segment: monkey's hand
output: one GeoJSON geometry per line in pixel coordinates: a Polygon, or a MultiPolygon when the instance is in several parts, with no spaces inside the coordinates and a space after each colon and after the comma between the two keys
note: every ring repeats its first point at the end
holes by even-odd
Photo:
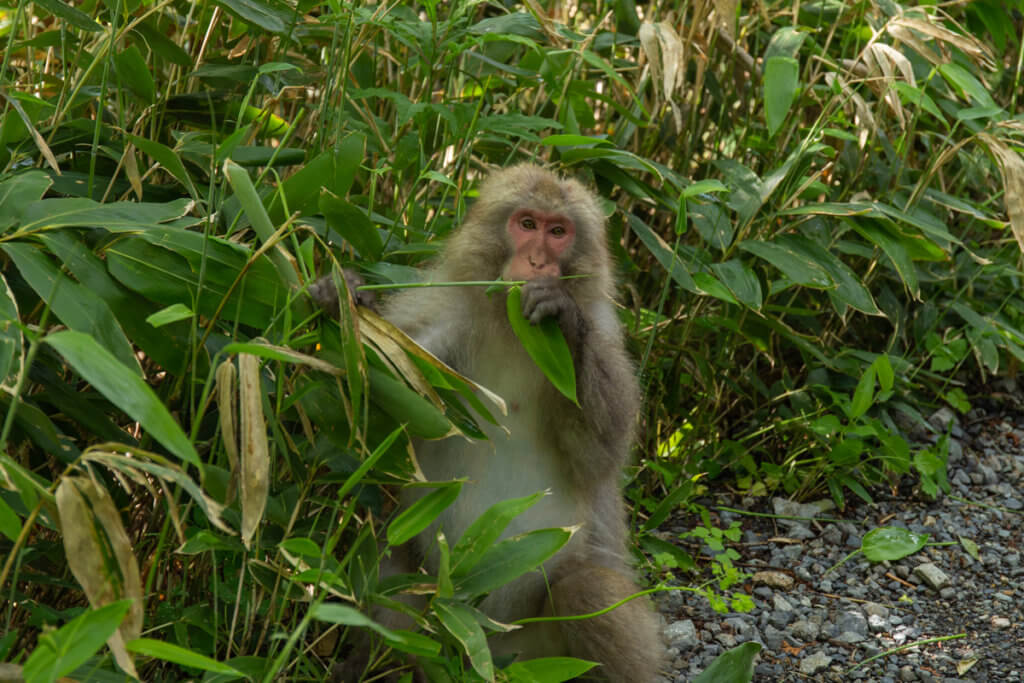
{"type": "MultiPolygon", "coordinates": [[[[332,317],[337,318],[339,311],[339,292],[334,282],[332,275],[328,274],[321,277],[309,285],[308,292],[315,302],[332,317]]],[[[354,269],[344,268],[342,272],[348,289],[352,296],[355,303],[372,309],[376,309],[376,296],[371,292],[360,292],[356,288],[366,283],[354,269]]]]}
{"type": "Polygon", "coordinates": [[[585,320],[581,310],[576,302],[564,287],[563,281],[556,277],[552,276],[530,280],[522,287],[521,298],[523,315],[532,324],[538,324],[546,318],[555,318],[559,325],[571,349],[576,350],[582,342],[585,329],[585,320]]]}

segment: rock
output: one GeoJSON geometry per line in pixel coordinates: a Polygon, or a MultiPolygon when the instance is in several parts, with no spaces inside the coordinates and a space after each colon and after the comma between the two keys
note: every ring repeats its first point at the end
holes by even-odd
{"type": "Polygon", "coordinates": [[[674,622],[665,627],[663,631],[663,638],[670,646],[681,651],[689,650],[695,648],[699,643],[695,626],[692,620],[687,619],[674,622]]]}
{"type": "MultiPolygon", "coordinates": [[[[773,509],[776,515],[791,517],[814,518],[823,512],[832,510],[835,506],[833,502],[829,500],[823,500],[810,503],[800,503],[777,497],[772,500],[773,509]]],[[[784,522],[796,520],[780,520],[784,522]]]]}
{"type": "Polygon", "coordinates": [[[948,406],[942,406],[928,419],[929,423],[939,431],[945,433],[951,424],[958,422],[955,412],[948,406]]]}
{"type": "Polygon", "coordinates": [[[756,572],[752,577],[753,584],[760,584],[783,590],[788,590],[792,589],[794,582],[793,577],[783,572],[767,570],[756,572]]]}
{"type": "Polygon", "coordinates": [[[993,628],[1002,630],[1010,628],[1011,622],[1009,618],[1003,617],[992,617],[991,622],[993,628]]]}
{"type": "Polygon", "coordinates": [[[914,570],[915,575],[918,577],[933,589],[938,591],[950,584],[950,580],[948,576],[934,564],[929,562],[918,565],[914,570]]]}
{"type": "Polygon", "coordinates": [[[799,667],[802,674],[807,675],[813,675],[822,671],[830,665],[832,658],[819,651],[801,659],[799,667]]]}
{"type": "Polygon", "coordinates": [[[867,619],[860,611],[848,610],[841,613],[836,620],[836,629],[839,633],[850,632],[856,633],[862,636],[866,636],[869,630],[867,619]]]}
{"type": "Polygon", "coordinates": [[[820,632],[820,627],[809,620],[805,620],[801,619],[792,624],[789,630],[794,637],[805,642],[812,642],[817,640],[820,632]]]}

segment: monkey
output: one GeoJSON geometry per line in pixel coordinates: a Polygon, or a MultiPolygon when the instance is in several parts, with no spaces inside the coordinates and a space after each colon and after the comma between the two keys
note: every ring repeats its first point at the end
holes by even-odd
{"type": "MultiPolygon", "coordinates": [[[[494,502],[550,489],[550,493],[510,523],[503,537],[541,528],[579,526],[577,533],[542,567],[489,594],[479,607],[492,618],[505,623],[528,617],[577,615],[598,611],[638,591],[626,558],[627,533],[620,477],[632,442],[640,401],[639,387],[613,302],[614,283],[603,214],[597,197],[580,182],[528,163],[493,172],[481,185],[478,198],[425,275],[424,282],[522,280],[522,315],[533,324],[554,318],[570,347],[576,372],[578,406],[559,393],[530,358],[509,325],[503,296],[489,296],[482,287],[410,288],[384,300],[381,314],[449,366],[502,396],[509,407],[499,427],[480,421],[489,441],[472,442],[456,437],[413,444],[423,473],[431,480],[467,479],[456,502],[442,514],[438,523],[449,540],[457,540],[471,523],[494,502]]],[[[649,683],[655,678],[664,654],[656,615],[645,599],[635,599],[601,616],[582,620],[536,623],[492,639],[492,651],[522,658],[568,655],[600,663],[590,674],[615,683],[649,683]]],[[[433,574],[438,567],[430,552],[437,526],[415,538],[413,552],[433,574]]],[[[327,276],[311,286],[311,293],[325,307],[337,302],[337,293],[327,276]]],[[[409,505],[423,492],[402,493],[402,505],[409,505]]]]}

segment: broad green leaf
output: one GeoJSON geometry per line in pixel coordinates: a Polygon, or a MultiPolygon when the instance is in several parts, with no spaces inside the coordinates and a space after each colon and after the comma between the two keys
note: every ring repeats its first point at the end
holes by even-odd
{"type": "Polygon", "coordinates": [[[938,70],[951,86],[958,91],[962,93],[974,104],[981,107],[997,107],[987,87],[980,82],[971,72],[956,62],[938,64],[938,70]]]}
{"type": "Polygon", "coordinates": [[[977,543],[971,539],[963,536],[958,536],[958,539],[961,545],[968,554],[976,561],[980,561],[980,555],[977,543]]]}
{"type": "Polygon", "coordinates": [[[556,134],[544,137],[541,141],[541,144],[549,146],[585,146],[589,145],[606,146],[614,146],[614,143],[606,139],[573,134],[556,134]]]}
{"type": "Polygon", "coordinates": [[[630,227],[673,280],[684,289],[691,292],[697,292],[697,286],[685,265],[676,253],[647,225],[637,217],[629,213],[627,219],[630,227]]]}
{"type": "Polygon", "coordinates": [[[920,299],[920,288],[916,268],[906,248],[899,238],[888,229],[879,221],[868,219],[850,221],[858,233],[866,239],[880,247],[892,263],[912,297],[916,300],[920,299]]]}
{"type": "Polygon", "coordinates": [[[573,680],[599,664],[599,663],[567,657],[548,657],[514,662],[503,669],[512,682],[531,683],[560,683],[573,680]]]}
{"type": "Polygon", "coordinates": [[[892,561],[898,560],[917,552],[923,548],[927,542],[929,535],[913,533],[906,529],[897,527],[880,527],[867,532],[862,539],[861,549],[868,560],[873,562],[892,561]]]}
{"type": "Polygon", "coordinates": [[[140,136],[128,135],[126,137],[138,148],[151,157],[184,186],[192,197],[198,198],[199,194],[184,164],[174,150],[158,142],[140,136]]]}
{"type": "Polygon", "coordinates": [[[720,203],[712,201],[702,202],[694,201],[687,204],[688,215],[700,235],[708,244],[717,249],[724,250],[731,245],[735,235],[734,226],[727,212],[720,203]]]}
{"type": "Polygon", "coordinates": [[[402,652],[422,657],[437,657],[441,650],[441,643],[422,633],[401,629],[391,629],[391,636],[384,636],[389,646],[402,652]]]}
{"type": "Polygon", "coordinates": [[[393,546],[400,545],[408,541],[425,529],[438,518],[440,514],[452,504],[459,495],[462,485],[461,480],[444,485],[421,498],[399,514],[387,527],[387,540],[389,545],[393,546]]]}
{"type": "Polygon", "coordinates": [[[8,178],[0,183],[0,234],[19,221],[23,210],[29,203],[40,200],[43,195],[53,182],[48,175],[38,170],[33,169],[8,178]]]}
{"type": "Polygon", "coordinates": [[[739,259],[733,259],[725,262],[712,264],[711,269],[722,283],[729,289],[739,302],[755,310],[760,310],[762,305],[763,297],[760,281],[752,270],[739,259]]]}
{"type": "Polygon", "coordinates": [[[686,199],[701,194],[719,192],[729,192],[728,188],[720,181],[716,179],[703,179],[692,183],[683,190],[682,195],[686,199]]]}
{"type": "Polygon", "coordinates": [[[398,422],[405,424],[412,435],[427,439],[438,439],[452,434],[454,430],[451,422],[433,403],[411,389],[403,382],[370,365],[368,370],[370,389],[370,399],[398,422]]]}
{"type": "Polygon", "coordinates": [[[36,646],[24,664],[23,675],[26,683],[49,683],[72,672],[100,650],[109,637],[113,635],[131,606],[131,600],[121,600],[96,609],[91,609],[76,617],[54,632],[40,634],[36,646]]]}
{"type": "Polygon", "coordinates": [[[160,327],[181,320],[193,318],[194,314],[189,307],[179,303],[164,308],[146,318],[146,322],[154,327],[160,327]]]}
{"type": "Polygon", "coordinates": [[[16,541],[21,532],[22,528],[21,520],[11,507],[0,497],[0,533],[7,537],[12,542],[16,541]]]}
{"type": "Polygon", "coordinates": [[[491,506],[466,529],[452,551],[451,568],[453,575],[462,575],[469,571],[500,536],[510,522],[528,509],[549,492],[543,491],[528,496],[501,501],[491,506]]]}
{"type": "Polygon", "coordinates": [[[458,602],[441,599],[435,599],[432,604],[435,613],[444,627],[462,646],[474,670],[488,681],[494,680],[494,667],[486,637],[479,623],[477,610],[458,602]]]}
{"type": "Polygon", "coordinates": [[[69,3],[62,0],[41,0],[33,2],[36,6],[41,8],[72,26],[85,31],[93,33],[99,33],[103,31],[103,27],[93,21],[89,15],[75,7],[69,3]]]}
{"type": "Polygon", "coordinates": [[[502,541],[492,546],[468,572],[455,580],[456,595],[475,598],[510,582],[525,573],[534,569],[551,557],[567,543],[574,532],[576,528],[552,528],[532,531],[502,541]]]}
{"type": "Polygon", "coordinates": [[[242,672],[228,665],[191,650],[178,645],[159,640],[147,638],[138,638],[126,643],[126,647],[130,652],[170,662],[184,666],[221,674],[243,676],[242,672]]]}
{"type": "MultiPolygon", "coordinates": [[[[224,174],[228,179],[245,214],[262,243],[267,244],[273,240],[276,230],[246,170],[232,161],[226,160],[223,167],[224,174]]],[[[279,244],[275,244],[266,251],[282,281],[297,288],[299,285],[297,273],[286,257],[279,244]]]]}
{"type": "Polygon", "coordinates": [[[331,188],[337,170],[335,154],[327,150],[304,164],[301,169],[281,183],[275,192],[269,195],[264,201],[272,223],[277,224],[283,223],[289,216],[285,211],[285,205],[289,214],[297,212],[306,213],[315,213],[317,209],[316,201],[323,187],[331,188]]]}
{"type": "Polygon", "coordinates": [[[704,272],[693,273],[694,281],[701,293],[704,293],[736,306],[739,303],[728,288],[727,288],[713,276],[704,272]]]}
{"type": "Polygon", "coordinates": [[[311,611],[311,617],[328,623],[346,626],[354,626],[362,628],[367,628],[393,641],[401,641],[402,637],[397,633],[385,627],[358,610],[350,606],[334,602],[324,602],[313,607],[311,611]]]}
{"type": "Polygon", "coordinates": [[[891,362],[887,354],[880,354],[872,364],[876,369],[879,385],[883,391],[890,391],[893,389],[895,377],[891,362]]]}
{"type": "Polygon", "coordinates": [[[292,25],[295,18],[293,11],[286,6],[262,0],[215,0],[215,4],[220,6],[246,23],[256,26],[265,31],[272,33],[283,33],[292,25]]]}
{"type": "Polygon", "coordinates": [[[8,286],[6,278],[0,272],[0,385],[15,386],[17,379],[17,375],[21,373],[23,365],[23,342],[21,330],[18,325],[19,317],[16,300],[13,293],[8,286]]]}
{"type": "Polygon", "coordinates": [[[794,57],[776,55],[766,59],[764,70],[764,101],[766,121],[770,137],[774,137],[783,124],[796,95],[799,85],[799,63],[794,57]]]}
{"type": "MultiPolygon", "coordinates": [[[[164,203],[131,202],[127,201],[104,204],[86,198],[53,198],[40,200],[27,205],[21,217],[21,224],[16,232],[17,237],[63,227],[96,227],[115,232],[146,230],[183,217],[192,207],[192,200],[182,199],[164,203]]],[[[189,219],[185,222],[191,224],[199,219],[189,219]]]]}
{"type": "Polygon", "coordinates": [[[329,227],[337,232],[350,243],[364,260],[371,262],[379,261],[383,253],[383,242],[377,229],[364,211],[345,200],[325,193],[319,197],[319,210],[324,216],[329,227]]]}
{"type": "Polygon", "coordinates": [[[194,447],[162,402],[145,382],[120,362],[107,350],[86,334],[71,330],[65,330],[48,335],[44,340],[61,354],[74,370],[110,401],[143,427],[158,442],[182,460],[201,468],[201,463],[194,447]]]}
{"type": "Polygon", "coordinates": [[[8,242],[1,247],[14,262],[22,276],[42,300],[48,303],[54,314],[68,327],[92,336],[125,366],[141,377],[142,371],[131,345],[106,302],[89,288],[78,283],[63,274],[42,250],[23,242],[8,242]]]}
{"type": "Polygon", "coordinates": [[[694,679],[694,683],[750,683],[754,676],[754,662],[755,658],[762,648],[761,644],[752,641],[744,643],[721,654],[698,676],[694,679]]]}
{"type": "Polygon", "coordinates": [[[121,85],[126,86],[147,105],[156,102],[156,87],[154,79],[138,46],[130,44],[112,53],[116,70],[121,85]]]}
{"type": "Polygon", "coordinates": [[[863,415],[871,406],[874,400],[874,392],[876,373],[876,369],[874,363],[868,367],[859,380],[854,392],[852,401],[848,411],[848,415],[851,419],[855,419],[863,415]]]}
{"type": "Polygon", "coordinates": [[[862,283],[859,277],[849,267],[830,251],[803,235],[788,234],[776,236],[776,242],[804,255],[819,265],[835,283],[835,288],[828,291],[837,312],[843,315],[846,311],[846,305],[869,315],[881,315],[870,292],[862,283]]]}
{"type": "Polygon", "coordinates": [[[572,354],[557,322],[551,318],[543,319],[539,325],[533,325],[526,320],[522,313],[521,290],[519,286],[509,288],[506,302],[507,314],[511,327],[530,357],[557,389],[572,402],[578,405],[574,362],[572,354]]]}
{"type": "MultiPolygon", "coordinates": [[[[157,330],[145,320],[155,309],[154,305],[117,282],[110,273],[107,262],[98,257],[76,232],[71,230],[58,230],[48,232],[37,237],[50,251],[63,261],[64,265],[80,283],[105,301],[114,313],[129,339],[144,351],[146,356],[173,373],[181,372],[190,354],[186,332],[180,328],[157,330]]],[[[206,373],[205,355],[195,359],[197,373],[206,373]]]]}
{"type": "Polygon", "coordinates": [[[784,275],[795,283],[814,288],[829,288],[835,284],[824,269],[815,261],[791,245],[755,240],[747,240],[739,243],[740,248],[770,263],[780,270],[784,275]]]}

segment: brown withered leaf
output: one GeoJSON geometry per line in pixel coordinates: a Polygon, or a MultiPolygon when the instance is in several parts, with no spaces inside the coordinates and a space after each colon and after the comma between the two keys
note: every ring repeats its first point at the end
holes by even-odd
{"type": "Polygon", "coordinates": [[[97,608],[122,599],[132,599],[132,605],[118,631],[107,641],[118,664],[124,671],[136,676],[133,662],[123,643],[140,636],[143,622],[143,600],[141,579],[137,561],[131,549],[131,544],[114,503],[106,490],[91,479],[79,476],[65,476],[56,490],[56,501],[60,520],[62,540],[70,569],[84,591],[92,607],[97,608]]]}
{"type": "Polygon", "coordinates": [[[266,504],[269,488],[269,473],[270,461],[260,382],[259,358],[250,354],[239,354],[239,363],[241,426],[241,476],[242,540],[248,550],[261,520],[266,504]]]}

